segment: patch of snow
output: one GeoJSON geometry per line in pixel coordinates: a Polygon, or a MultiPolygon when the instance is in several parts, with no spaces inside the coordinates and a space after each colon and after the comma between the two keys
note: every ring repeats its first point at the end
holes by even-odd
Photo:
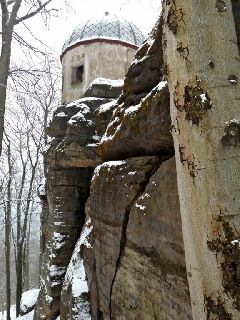
{"type": "Polygon", "coordinates": [[[35,305],[36,304],[40,289],[32,289],[27,291],[22,294],[21,303],[20,307],[23,313],[27,312],[30,308],[31,310],[35,305]]]}
{"type": "Polygon", "coordinates": [[[88,248],[92,248],[92,247],[88,240],[89,236],[92,231],[93,227],[91,222],[91,218],[89,216],[86,222],[80,237],[79,244],[80,246],[83,245],[87,247],[88,248]]]}
{"type": "Polygon", "coordinates": [[[231,243],[232,245],[240,247],[240,240],[235,240],[231,241],[231,243]]]}
{"type": "Polygon", "coordinates": [[[58,113],[54,116],[57,117],[67,117],[67,115],[63,112],[59,112],[61,113],[58,113]]]}
{"type": "Polygon", "coordinates": [[[53,277],[59,276],[60,277],[65,273],[66,269],[65,267],[60,267],[56,265],[51,265],[49,269],[50,273],[50,276],[53,277]]]}
{"type": "Polygon", "coordinates": [[[98,110],[99,115],[101,113],[102,113],[106,112],[110,110],[115,106],[117,105],[116,102],[117,104],[117,100],[112,100],[114,101],[111,101],[100,106],[98,110]]]}
{"type": "Polygon", "coordinates": [[[51,282],[51,288],[53,288],[57,286],[62,284],[63,283],[59,280],[60,281],[55,281],[51,282]]]}
{"type": "Polygon", "coordinates": [[[166,81],[161,81],[158,85],[157,87],[159,91],[166,87],[168,84],[168,82],[166,81]]]}
{"type": "Polygon", "coordinates": [[[47,295],[45,297],[46,302],[49,304],[53,301],[53,298],[51,296],[47,295]]]}
{"type": "Polygon", "coordinates": [[[106,98],[91,97],[84,97],[86,98],[81,98],[81,102],[85,102],[96,101],[106,101],[106,98]]]}
{"type": "Polygon", "coordinates": [[[64,222],[56,222],[55,220],[54,225],[56,226],[60,226],[64,225],[64,222]]]}
{"type": "Polygon", "coordinates": [[[73,126],[77,124],[79,122],[84,122],[88,125],[86,126],[90,126],[94,125],[93,121],[91,120],[87,120],[82,112],[81,111],[79,112],[71,118],[68,122],[69,125],[73,126]]]}
{"type": "Polygon", "coordinates": [[[146,42],[149,44],[150,48],[153,44],[155,40],[154,38],[150,37],[146,39],[146,42]]]}
{"type": "Polygon", "coordinates": [[[236,84],[239,82],[235,79],[234,78],[230,78],[229,81],[230,83],[235,85],[236,84]]]}
{"type": "Polygon", "coordinates": [[[205,103],[207,100],[206,94],[200,94],[200,96],[202,103],[205,103]]]}
{"type": "Polygon", "coordinates": [[[140,205],[136,203],[135,206],[137,208],[138,208],[143,211],[146,209],[146,206],[140,205]]]}
{"type": "Polygon", "coordinates": [[[61,233],[55,232],[54,231],[52,245],[52,249],[58,250],[62,248],[63,247],[65,243],[65,240],[66,236],[64,235],[59,234],[61,233]]]}
{"type": "Polygon", "coordinates": [[[38,193],[41,198],[42,195],[42,197],[46,196],[46,180],[47,179],[43,178],[38,188],[38,193]]]}
{"type": "Polygon", "coordinates": [[[93,85],[105,84],[109,85],[113,87],[122,87],[124,82],[123,79],[119,79],[115,80],[103,78],[97,78],[91,83],[90,88],[93,85]]]}
{"type": "Polygon", "coordinates": [[[93,138],[94,141],[99,142],[101,138],[101,137],[95,134],[92,138],[93,138]]]}
{"type": "Polygon", "coordinates": [[[132,172],[128,172],[128,175],[134,175],[138,172],[134,171],[132,172]]]}
{"type": "Polygon", "coordinates": [[[88,291],[88,287],[86,277],[85,269],[83,264],[83,260],[80,253],[81,251],[81,246],[84,245],[89,246],[87,239],[92,229],[91,223],[91,219],[88,219],[86,223],[82,233],[76,245],[70,262],[68,266],[63,287],[64,291],[64,288],[68,288],[71,283],[72,292],[72,296],[75,298],[81,297],[82,293],[87,293],[88,291]]]}
{"type": "Polygon", "coordinates": [[[144,194],[140,197],[141,199],[150,198],[150,195],[147,193],[144,194]]]}
{"type": "Polygon", "coordinates": [[[99,145],[95,143],[90,143],[85,146],[90,147],[97,147],[99,145]]]}
{"type": "Polygon", "coordinates": [[[105,162],[102,164],[96,167],[92,178],[92,182],[98,175],[99,177],[99,173],[101,169],[102,168],[106,168],[111,169],[109,168],[114,167],[126,165],[126,161],[122,160],[118,160],[120,161],[111,161],[105,162]]]}
{"type": "Polygon", "coordinates": [[[136,106],[131,106],[125,109],[124,111],[124,115],[129,115],[137,111],[138,109],[139,111],[140,105],[134,105],[136,106]]]}
{"type": "Polygon", "coordinates": [[[126,165],[126,161],[122,160],[119,160],[115,161],[110,161],[106,162],[101,165],[103,167],[114,167],[119,166],[126,165]]]}

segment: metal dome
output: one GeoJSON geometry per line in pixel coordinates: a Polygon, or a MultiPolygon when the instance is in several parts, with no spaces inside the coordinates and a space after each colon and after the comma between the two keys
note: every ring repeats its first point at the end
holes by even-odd
{"type": "Polygon", "coordinates": [[[78,25],[70,36],[65,42],[61,52],[63,52],[68,48],[82,41],[93,39],[108,39],[122,41],[128,43],[132,45],[139,46],[143,43],[144,37],[142,33],[134,24],[116,16],[117,15],[110,15],[107,11],[102,18],[98,19],[91,19],[84,23],[78,25]]]}

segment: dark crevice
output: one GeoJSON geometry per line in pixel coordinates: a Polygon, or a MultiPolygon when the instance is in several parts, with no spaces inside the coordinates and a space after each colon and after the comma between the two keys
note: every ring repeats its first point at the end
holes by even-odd
{"type": "Polygon", "coordinates": [[[127,228],[130,216],[130,213],[132,208],[134,204],[140,196],[144,193],[147,186],[148,185],[151,178],[159,168],[162,164],[165,161],[169,159],[169,157],[162,157],[157,163],[153,165],[153,167],[150,171],[146,173],[145,180],[140,183],[140,187],[138,192],[127,207],[126,206],[122,227],[119,256],[117,260],[116,265],[114,276],[111,284],[110,295],[109,308],[110,320],[112,319],[112,296],[113,288],[115,281],[117,273],[120,267],[127,238],[127,228]]]}

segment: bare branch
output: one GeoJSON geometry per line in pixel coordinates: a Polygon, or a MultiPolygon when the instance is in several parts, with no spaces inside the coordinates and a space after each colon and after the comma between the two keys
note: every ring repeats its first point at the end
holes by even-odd
{"type": "MultiPolygon", "coordinates": [[[[43,3],[42,3],[39,1],[38,0],[39,7],[35,10],[21,17],[16,19],[15,21],[15,25],[20,23],[34,16],[39,13],[44,9],[45,9],[47,5],[51,2],[52,2],[52,0],[48,0],[43,3]]],[[[46,12],[55,11],[59,11],[56,9],[52,9],[46,12]]]]}

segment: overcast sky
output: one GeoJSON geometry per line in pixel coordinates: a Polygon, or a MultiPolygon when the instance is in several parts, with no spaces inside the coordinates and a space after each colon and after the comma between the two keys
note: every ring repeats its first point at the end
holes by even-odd
{"type": "Polygon", "coordinates": [[[44,23],[40,17],[29,20],[28,24],[33,34],[44,42],[59,55],[63,44],[67,37],[81,21],[95,16],[104,15],[106,9],[110,13],[119,15],[127,20],[131,21],[142,30],[145,35],[149,32],[154,25],[160,13],[161,0],[68,0],[69,6],[66,8],[64,4],[66,0],[53,0],[53,6],[61,9],[58,14],[58,18],[51,18],[48,28],[44,28],[44,23]]]}

